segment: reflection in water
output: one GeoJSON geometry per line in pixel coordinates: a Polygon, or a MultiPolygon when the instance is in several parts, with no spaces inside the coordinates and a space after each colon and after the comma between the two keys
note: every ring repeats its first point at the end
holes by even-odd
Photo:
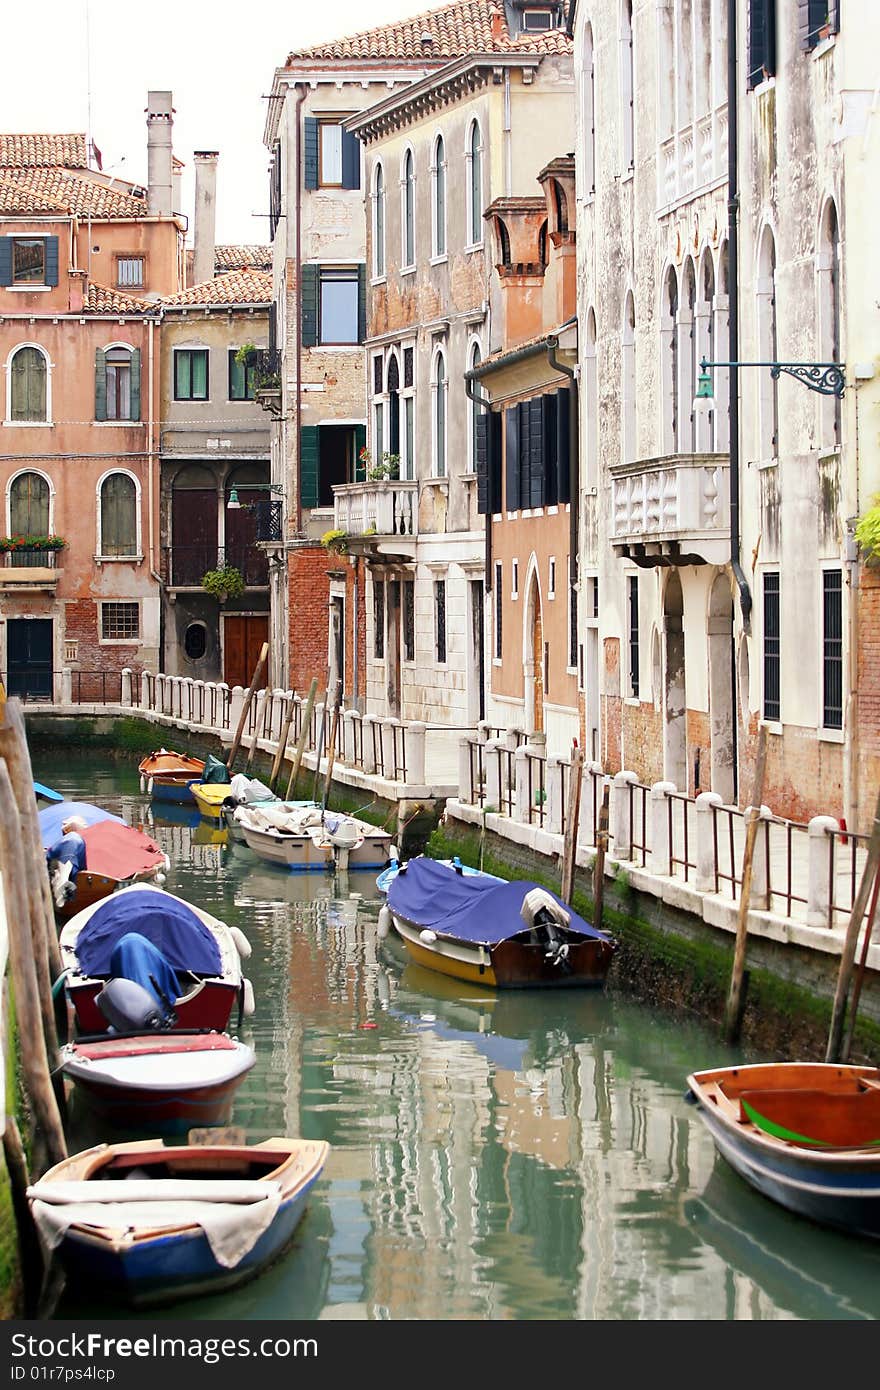
{"type": "MultiPolygon", "coordinates": [[[[683,1098],[689,1071],[738,1060],[711,1032],[685,1019],[655,1014],[615,993],[613,967],[607,990],[486,992],[405,963],[393,942],[377,943],[378,896],[372,875],[296,875],[266,864],[234,842],[204,843],[197,824],[155,811],[150,825],[134,778],[70,761],[60,791],[100,802],[153,833],[173,860],[167,887],[246,931],[254,951],[245,968],[255,987],[256,1013],[242,1028],[258,1059],[237,1094],[233,1119],[254,1142],[280,1133],[328,1139],[331,1157],[289,1254],[251,1286],[177,1306],[174,1316],[209,1318],[757,1319],[879,1316],[880,1247],[811,1227],[761,1198],[716,1158],[710,1135],[683,1098]]],[[[108,1137],[74,1106],[72,1148],[108,1137]]],[[[59,1316],[101,1316],[78,1292],[66,1295],[59,1316]]],[[[57,771],[45,763],[34,774],[57,783],[57,771]]]]}

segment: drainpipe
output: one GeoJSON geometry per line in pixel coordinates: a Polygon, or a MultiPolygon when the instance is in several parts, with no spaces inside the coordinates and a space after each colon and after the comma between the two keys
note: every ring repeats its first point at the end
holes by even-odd
{"type": "Polygon", "coordinates": [[[296,362],[295,433],[296,441],[297,467],[294,503],[294,535],[299,538],[302,524],[301,485],[301,399],[302,331],[301,288],[302,248],[301,242],[302,194],[304,175],[302,148],[303,144],[303,128],[302,107],[308,92],[308,86],[297,82],[294,86],[297,93],[295,113],[296,127],[296,180],[295,203],[295,267],[296,289],[296,325],[295,330],[296,362]]]}
{"type": "Polygon", "coordinates": [[[557,353],[559,342],[558,335],[549,335],[547,339],[547,357],[552,368],[568,378],[571,383],[569,391],[569,468],[570,524],[569,576],[572,586],[577,582],[579,565],[579,397],[576,371],[559,360],[557,353]]]}
{"type": "MultiPolygon", "coordinates": [[[[492,593],[492,511],[490,505],[490,483],[494,461],[493,454],[493,436],[491,428],[487,428],[487,473],[486,484],[487,510],[485,518],[485,577],[484,581],[486,593],[492,593]]],[[[471,370],[464,373],[466,395],[479,407],[491,415],[491,397],[478,395],[475,388],[476,380],[475,370],[471,370]]]]}
{"type": "Polygon", "coordinates": [[[147,453],[148,491],[148,557],[150,577],[156,580],[159,586],[160,607],[159,612],[159,670],[164,669],[164,618],[163,581],[156,568],[154,514],[154,339],[155,321],[151,318],[148,323],[148,430],[147,453]]]}

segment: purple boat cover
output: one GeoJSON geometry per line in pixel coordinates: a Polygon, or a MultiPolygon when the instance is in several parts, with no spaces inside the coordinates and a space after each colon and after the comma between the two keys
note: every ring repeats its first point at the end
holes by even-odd
{"type": "MultiPolygon", "coordinates": [[[[485,946],[495,945],[526,930],[520,911],[525,896],[532,889],[543,886],[532,881],[520,880],[505,882],[458,874],[456,870],[429,858],[419,856],[406,863],[390,884],[387,895],[388,905],[393,913],[420,928],[429,928],[442,935],[485,946]]],[[[594,928],[551,892],[550,896],[570,915],[569,930],[594,939],[608,940],[608,934],[594,928]]]]}
{"type": "Polygon", "coordinates": [[[126,933],[135,932],[152,944],[175,970],[189,971],[196,975],[212,977],[222,974],[222,961],[218,944],[214,936],[188,905],[159,889],[139,888],[109,895],[83,926],[77,938],[76,957],[83,975],[92,978],[111,975],[113,950],[126,933]]]}

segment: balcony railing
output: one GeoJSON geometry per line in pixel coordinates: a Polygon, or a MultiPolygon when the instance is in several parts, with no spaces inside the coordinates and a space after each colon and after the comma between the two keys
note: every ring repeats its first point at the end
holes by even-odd
{"type": "Polygon", "coordinates": [[[255,538],[257,542],[275,542],[283,539],[283,503],[278,500],[262,500],[253,505],[255,520],[255,538]]]}
{"type": "Polygon", "coordinates": [[[722,564],[729,556],[729,456],[725,454],[681,454],[639,461],[612,469],[612,544],[619,553],[643,562],[670,563],[705,562],[722,564]]]}
{"type": "Polygon", "coordinates": [[[282,374],[282,356],[280,350],[276,348],[258,350],[255,355],[254,366],[255,398],[262,406],[273,414],[280,414],[281,404],[282,374]]]}
{"type": "Polygon", "coordinates": [[[59,579],[61,562],[57,558],[60,552],[54,549],[23,548],[13,551],[7,551],[0,554],[0,591],[15,592],[47,590],[54,593],[59,579]]]}
{"type": "Polygon", "coordinates": [[[391,536],[414,538],[418,529],[418,481],[382,480],[341,485],[333,487],[335,527],[352,536],[373,535],[384,538],[391,536]]]}
{"type": "Polygon", "coordinates": [[[207,571],[227,566],[237,568],[241,573],[247,587],[268,586],[268,560],[266,554],[254,546],[234,547],[219,547],[215,544],[202,543],[194,545],[174,545],[163,548],[161,571],[163,582],[170,587],[200,587],[203,576],[207,571]]]}
{"type": "Polygon", "coordinates": [[[54,548],[37,549],[28,547],[10,551],[3,552],[3,565],[7,568],[31,567],[56,568],[56,556],[59,552],[54,548]]]}

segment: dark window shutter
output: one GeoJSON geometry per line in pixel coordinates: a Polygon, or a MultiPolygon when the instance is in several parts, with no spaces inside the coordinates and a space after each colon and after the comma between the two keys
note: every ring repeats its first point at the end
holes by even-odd
{"type": "Polygon", "coordinates": [[[529,410],[529,505],[533,508],[540,508],[544,503],[544,482],[545,468],[543,414],[543,397],[535,397],[528,402],[529,410]]]}
{"type": "Polygon", "coordinates": [[[558,500],[561,505],[571,501],[570,455],[571,436],[570,429],[570,388],[560,388],[556,394],[557,407],[556,412],[556,453],[558,488],[558,500]]]}
{"type": "Polygon", "coordinates": [[[839,0],[798,0],[798,39],[800,47],[805,50],[813,49],[821,40],[820,31],[827,26],[828,30],[833,33],[839,31],[839,0]]]}
{"type": "Polygon", "coordinates": [[[312,508],[318,506],[319,440],[319,426],[305,426],[301,428],[300,441],[300,500],[303,507],[312,508]]]}
{"type": "Polygon", "coordinates": [[[555,505],[562,500],[559,489],[557,442],[557,398],[555,394],[544,394],[540,399],[542,407],[542,420],[544,471],[543,488],[543,504],[547,506],[555,505]]]}
{"type": "Polygon", "coordinates": [[[277,305],[273,302],[269,305],[268,320],[268,345],[270,353],[277,348],[277,305]]]}
{"type": "Polygon", "coordinates": [[[505,413],[506,427],[506,451],[505,506],[507,511],[517,511],[520,505],[519,441],[520,437],[519,422],[519,408],[514,406],[507,409],[505,413]]]}
{"type": "Polygon", "coordinates": [[[107,418],[106,377],[106,369],[105,352],[99,348],[95,355],[95,420],[104,422],[107,418]]]}
{"type": "Polygon", "coordinates": [[[308,190],[318,189],[318,121],[311,117],[304,117],[304,187],[308,190]]]}
{"type": "Polygon", "coordinates": [[[530,507],[530,419],[529,402],[525,401],[518,404],[517,409],[519,420],[519,486],[520,506],[525,509],[530,507]]]}
{"type": "Polygon", "coordinates": [[[489,514],[488,479],[488,436],[489,414],[484,410],[480,409],[476,419],[475,442],[475,469],[477,480],[477,499],[478,513],[484,515],[489,514]]]}
{"type": "Polygon", "coordinates": [[[363,343],[366,338],[366,266],[362,263],[358,268],[358,342],[363,343]]]}
{"type": "Polygon", "coordinates": [[[354,481],[364,481],[366,476],[366,465],[360,456],[362,451],[366,446],[366,425],[356,425],[354,430],[355,440],[355,458],[354,481]]]}
{"type": "Polygon", "coordinates": [[[319,267],[307,264],[302,266],[302,284],[301,303],[302,325],[302,346],[307,347],[316,346],[318,331],[318,301],[319,267]]]}
{"type": "Polygon", "coordinates": [[[360,176],[361,161],[360,152],[360,139],[343,128],[342,135],[342,187],[346,189],[359,189],[361,185],[360,176]]]}
{"type": "Polygon", "coordinates": [[[131,356],[130,383],[130,419],[135,422],[141,419],[141,349],[133,349],[131,356]]]}
{"type": "Polygon", "coordinates": [[[776,68],[776,0],[749,0],[748,49],[748,88],[752,89],[763,81],[766,76],[775,74],[776,68]]]}
{"type": "Polygon", "coordinates": [[[12,283],[12,238],[6,237],[0,237],[0,285],[7,286],[12,283]]]}
{"type": "Polygon", "coordinates": [[[50,286],[57,286],[59,281],[59,258],[58,237],[49,235],[46,239],[45,258],[45,283],[50,286]]]}
{"type": "Polygon", "coordinates": [[[492,514],[500,513],[502,509],[502,432],[503,418],[501,412],[490,412],[488,416],[488,427],[487,450],[488,505],[492,514]]]}

